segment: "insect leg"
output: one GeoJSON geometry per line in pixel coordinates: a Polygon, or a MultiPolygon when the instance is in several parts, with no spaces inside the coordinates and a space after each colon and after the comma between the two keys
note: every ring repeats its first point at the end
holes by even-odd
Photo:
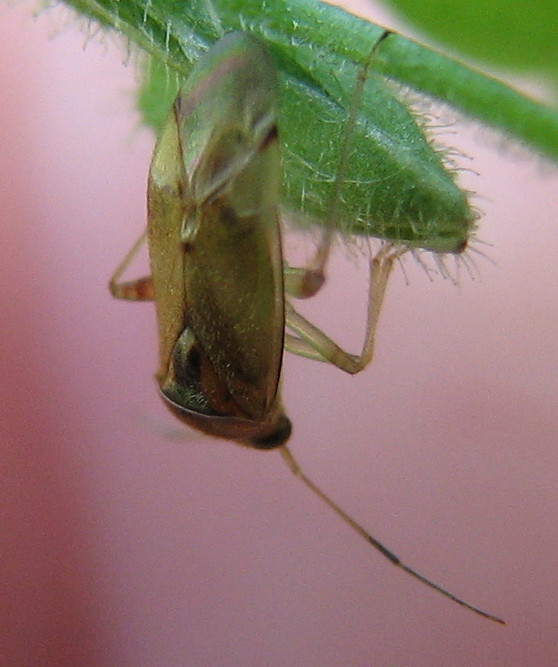
{"type": "Polygon", "coordinates": [[[285,348],[296,354],[317,360],[328,362],[351,374],[359,373],[372,361],[374,350],[376,331],[389,277],[395,263],[407,249],[403,247],[397,249],[390,244],[384,244],[369,263],[369,283],[366,330],[360,354],[356,355],[348,353],[340,347],[322,331],[298,313],[290,303],[286,303],[286,325],[295,335],[287,334],[285,341],[285,348]]]}
{"type": "MultiPolygon", "coordinates": [[[[286,325],[297,335],[287,334],[285,341],[286,348],[294,353],[314,359],[329,362],[352,374],[358,373],[371,362],[374,350],[375,334],[389,276],[396,260],[405,252],[405,248],[397,249],[389,244],[384,244],[380,250],[370,261],[370,271],[366,333],[360,355],[350,354],[341,348],[325,334],[296,312],[290,304],[286,304],[286,325]]],[[[285,268],[285,292],[298,298],[305,298],[315,295],[325,281],[325,267],[328,260],[335,233],[336,221],[341,217],[342,186],[351,152],[352,131],[358,121],[358,113],[369,71],[381,43],[390,35],[390,31],[385,31],[372,48],[365,64],[360,72],[355,86],[350,113],[346,125],[345,137],[332,195],[331,214],[315,254],[306,268],[285,268]]]]}
{"type": "Polygon", "coordinates": [[[315,295],[319,290],[325,281],[325,268],[328,261],[336,231],[336,227],[341,215],[342,189],[352,148],[353,132],[358,120],[359,109],[363,96],[368,74],[381,43],[393,32],[385,30],[373,46],[364,65],[359,73],[352,97],[350,111],[345,126],[344,138],[338,167],[332,191],[330,213],[314,256],[307,266],[302,268],[288,268],[285,273],[285,290],[298,298],[307,298],[315,295]]]}
{"type": "Polygon", "coordinates": [[[142,277],[132,281],[119,282],[122,276],[129,266],[147,239],[147,233],[144,231],[126,255],[111,277],[109,284],[109,289],[113,297],[120,299],[137,301],[144,300],[154,300],[154,294],[152,280],[151,276],[142,277]]]}

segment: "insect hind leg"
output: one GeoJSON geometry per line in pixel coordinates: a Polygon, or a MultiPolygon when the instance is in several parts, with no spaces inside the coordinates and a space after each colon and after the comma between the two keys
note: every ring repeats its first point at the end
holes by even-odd
{"type": "Polygon", "coordinates": [[[373,46],[364,65],[359,73],[353,94],[350,111],[346,124],[340,159],[332,190],[330,214],[325,224],[320,241],[313,258],[306,267],[300,268],[289,267],[285,273],[285,288],[288,293],[299,298],[308,298],[314,296],[321,288],[325,281],[325,270],[331,251],[336,232],[336,227],[341,216],[341,193],[351,153],[353,137],[353,132],[358,120],[358,114],[369,72],[382,42],[393,33],[389,30],[385,30],[373,46]]]}
{"type": "MultiPolygon", "coordinates": [[[[405,247],[398,248],[385,242],[375,256],[370,259],[369,270],[368,310],[365,335],[360,354],[356,355],[346,352],[323,332],[298,313],[290,303],[286,307],[286,326],[296,335],[286,334],[285,345],[291,352],[317,360],[330,362],[350,374],[358,373],[372,361],[375,341],[375,335],[389,277],[395,261],[406,251],[405,247]]],[[[358,112],[363,96],[368,75],[381,43],[392,33],[387,29],[374,44],[358,77],[353,95],[337,172],[333,185],[330,215],[323,230],[322,235],[314,256],[306,268],[285,268],[285,290],[288,295],[298,298],[307,298],[316,294],[325,282],[325,268],[328,261],[336,231],[336,225],[341,216],[342,188],[351,154],[354,128],[358,121],[358,112]]]]}
{"type": "Polygon", "coordinates": [[[360,353],[355,355],[344,350],[321,330],[297,312],[290,303],[286,302],[286,326],[294,334],[286,334],[285,347],[291,352],[309,358],[330,363],[350,374],[356,374],[370,364],[373,358],[377,327],[386,291],[388,280],[395,264],[406,251],[406,247],[396,247],[386,242],[369,261],[369,280],[366,329],[360,353]]]}

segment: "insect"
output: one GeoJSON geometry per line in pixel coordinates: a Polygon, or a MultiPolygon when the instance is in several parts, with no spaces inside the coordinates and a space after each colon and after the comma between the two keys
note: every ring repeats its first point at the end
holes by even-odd
{"type": "Polygon", "coordinates": [[[390,271],[404,250],[385,243],[370,262],[369,303],[365,338],[359,356],[347,353],[294,309],[289,297],[310,297],[321,288],[333,234],[333,226],[326,226],[314,258],[306,268],[284,267],[278,209],[281,180],[281,164],[277,126],[277,87],[275,70],[264,46],[245,33],[231,33],[223,37],[197,64],[181,89],[157,143],[150,168],[148,188],[148,227],[110,280],[110,290],[117,299],[155,300],[159,332],[159,366],[156,376],[162,400],[175,416],[200,431],[259,449],[278,449],[293,472],[343,519],[394,564],[437,591],[486,618],[502,623],[499,618],[473,607],[411,569],[348,516],[304,474],[286,445],[292,426],[282,406],[280,387],[283,348],[301,355],[333,364],[350,373],[357,373],[372,360],[376,327],[390,271]],[[120,279],[146,238],[149,246],[151,275],[128,283],[120,279]]]}

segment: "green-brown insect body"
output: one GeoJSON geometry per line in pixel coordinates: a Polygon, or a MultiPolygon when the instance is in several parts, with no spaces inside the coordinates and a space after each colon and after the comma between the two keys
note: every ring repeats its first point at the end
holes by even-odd
{"type": "Polygon", "coordinates": [[[284,334],[284,303],[281,246],[277,207],[281,172],[276,126],[276,86],[274,70],[261,46],[247,35],[233,34],[224,38],[198,71],[194,70],[178,96],[157,145],[150,170],[148,196],[148,238],[159,329],[160,361],[157,377],[164,400],[179,418],[211,434],[266,447],[283,443],[290,433],[290,425],[281,408],[279,386],[284,334]]]}

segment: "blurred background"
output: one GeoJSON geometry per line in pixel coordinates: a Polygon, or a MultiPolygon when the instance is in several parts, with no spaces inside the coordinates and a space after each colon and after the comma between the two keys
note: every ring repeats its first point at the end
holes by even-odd
{"type": "MultiPolygon", "coordinates": [[[[476,617],[394,569],[336,518],[289,473],[277,453],[256,452],[181,429],[159,403],[153,376],[158,358],[153,305],[112,301],[106,287],[109,277],[144,226],[147,169],[154,141],[134,113],[135,60],[115,38],[101,34],[88,39],[85,23],[59,7],[34,19],[30,3],[0,10],[0,81],[1,313],[0,318],[1,580],[0,665],[351,665],[554,665],[558,660],[556,637],[558,513],[557,397],[558,215],[558,174],[537,158],[473,125],[458,121],[444,140],[467,154],[463,184],[477,193],[474,202],[484,212],[479,233],[487,259],[472,254],[479,271],[472,280],[463,270],[457,287],[439,277],[432,281],[409,259],[391,282],[380,326],[375,364],[356,378],[305,359],[285,358],[284,401],[295,428],[290,446],[310,477],[407,563],[461,597],[508,620],[505,628],[476,617]]],[[[340,250],[332,263],[327,291],[304,309],[350,349],[358,348],[366,298],[366,265],[340,250]]],[[[516,83],[544,95],[538,81],[516,83]]],[[[374,19],[400,27],[376,8],[374,19]]]]}

